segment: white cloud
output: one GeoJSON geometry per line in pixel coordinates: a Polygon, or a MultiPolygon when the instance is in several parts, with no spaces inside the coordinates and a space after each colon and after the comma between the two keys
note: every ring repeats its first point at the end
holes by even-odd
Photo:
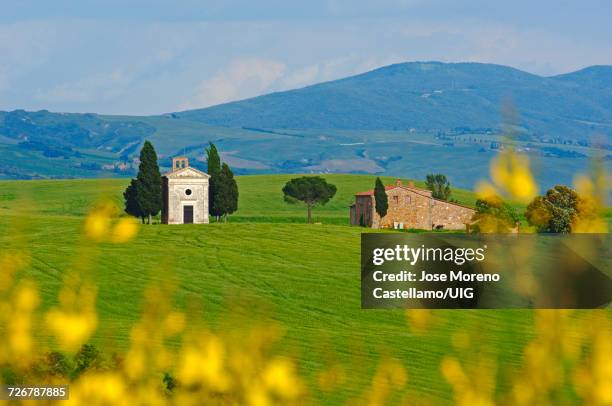
{"type": "MultiPolygon", "coordinates": [[[[181,109],[202,107],[341,78],[397,62],[424,60],[493,62],[512,66],[535,73],[551,74],[569,71],[593,64],[609,64],[612,59],[612,48],[599,35],[587,40],[564,31],[551,30],[548,26],[528,27],[477,15],[449,20],[435,16],[419,17],[410,13],[395,13],[392,17],[377,18],[374,9],[372,15],[329,19],[308,18],[289,20],[271,16],[264,21],[148,21],[144,19],[86,19],[76,20],[56,18],[8,23],[0,22],[0,111],[17,108],[80,112],[89,111],[111,114],[156,114],[181,109]]],[[[354,4],[346,0],[332,0],[331,7],[350,8],[354,4]]],[[[383,0],[389,8],[400,7],[403,0],[383,0]]],[[[376,7],[358,0],[361,8],[376,7]]],[[[413,0],[404,2],[410,8],[413,0]]]]}
{"type": "Polygon", "coordinates": [[[321,69],[320,64],[315,64],[313,65],[305,66],[287,74],[282,81],[283,87],[292,88],[297,88],[305,86],[310,84],[314,82],[319,76],[321,69]]]}
{"type": "Polygon", "coordinates": [[[89,103],[99,100],[110,100],[119,96],[126,91],[131,81],[129,77],[120,70],[116,70],[111,72],[93,75],[68,83],[63,83],[46,90],[39,90],[33,95],[36,100],[51,104],[56,103],[89,103]]]}
{"type": "Polygon", "coordinates": [[[373,13],[389,13],[389,10],[393,10],[396,12],[409,10],[415,6],[423,3],[423,0],[377,0],[376,2],[359,0],[327,0],[326,5],[327,11],[335,15],[339,15],[343,16],[347,15],[370,15],[373,13]]]}
{"type": "Polygon", "coordinates": [[[259,95],[267,91],[283,74],[286,68],[285,64],[273,60],[258,58],[243,58],[234,61],[226,68],[218,72],[211,78],[201,82],[192,98],[178,107],[180,109],[189,109],[205,107],[259,95]]]}
{"type": "Polygon", "coordinates": [[[278,81],[277,86],[274,90],[287,90],[306,86],[336,79],[355,73],[355,69],[356,57],[346,56],[322,61],[318,63],[297,68],[288,72],[278,81]]]}
{"type": "Polygon", "coordinates": [[[384,66],[394,63],[405,62],[404,58],[394,55],[383,57],[365,57],[361,55],[348,55],[343,57],[335,58],[315,64],[301,67],[289,72],[283,76],[280,82],[279,90],[286,90],[311,85],[317,83],[338,79],[362,73],[384,66]]]}
{"type": "Polygon", "coordinates": [[[402,61],[400,57],[394,56],[382,58],[366,57],[355,55],[350,55],[322,61],[314,64],[289,69],[284,63],[262,58],[242,58],[234,61],[210,78],[202,81],[197,87],[196,91],[190,100],[178,106],[178,110],[201,108],[256,96],[276,91],[281,91],[293,89],[357,74],[396,62],[402,61]]]}
{"type": "MultiPolygon", "coordinates": [[[[0,24],[0,105],[7,105],[11,97],[7,93],[19,78],[26,77],[32,70],[45,65],[51,57],[53,50],[53,44],[57,39],[57,34],[51,29],[51,25],[44,22],[18,22],[7,24],[0,24]]],[[[21,93],[28,90],[20,89],[21,93]]]]}
{"type": "Polygon", "coordinates": [[[8,87],[9,83],[9,78],[8,74],[7,69],[1,66],[0,67],[0,92],[1,92],[6,88],[8,87]]]}

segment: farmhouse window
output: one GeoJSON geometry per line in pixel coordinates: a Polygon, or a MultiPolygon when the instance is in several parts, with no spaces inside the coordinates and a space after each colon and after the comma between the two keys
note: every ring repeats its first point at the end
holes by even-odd
{"type": "Polygon", "coordinates": [[[393,196],[393,199],[395,204],[399,204],[399,196],[395,195],[397,196],[393,196]]]}
{"type": "Polygon", "coordinates": [[[406,205],[407,204],[411,204],[411,196],[409,195],[408,194],[405,198],[406,205]]]}

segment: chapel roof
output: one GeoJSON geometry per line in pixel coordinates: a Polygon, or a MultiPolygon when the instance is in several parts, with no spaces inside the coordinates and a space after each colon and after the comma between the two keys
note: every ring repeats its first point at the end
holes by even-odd
{"type": "Polygon", "coordinates": [[[167,178],[210,178],[210,176],[206,173],[190,166],[189,165],[189,158],[184,156],[177,156],[172,159],[172,170],[164,175],[167,178]]]}
{"type": "Polygon", "coordinates": [[[170,178],[210,178],[210,175],[193,167],[190,166],[178,169],[177,169],[164,174],[165,177],[170,178]]]}

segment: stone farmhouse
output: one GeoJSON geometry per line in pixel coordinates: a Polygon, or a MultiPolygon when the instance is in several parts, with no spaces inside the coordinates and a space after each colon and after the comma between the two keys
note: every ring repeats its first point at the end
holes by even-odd
{"type": "Polygon", "coordinates": [[[167,224],[205,224],[209,223],[209,210],[208,206],[209,196],[209,175],[190,166],[187,157],[177,157],[173,159],[173,170],[162,177],[162,195],[163,199],[162,214],[162,223],[167,224]]]}
{"type": "Polygon", "coordinates": [[[374,190],[357,193],[355,197],[355,202],[350,207],[350,219],[351,225],[362,225],[374,228],[388,228],[423,229],[428,230],[441,229],[458,230],[467,228],[475,212],[472,208],[459,204],[433,198],[430,190],[415,187],[412,181],[405,185],[398,179],[395,184],[384,187],[388,198],[388,212],[382,219],[376,212],[374,190]]]}

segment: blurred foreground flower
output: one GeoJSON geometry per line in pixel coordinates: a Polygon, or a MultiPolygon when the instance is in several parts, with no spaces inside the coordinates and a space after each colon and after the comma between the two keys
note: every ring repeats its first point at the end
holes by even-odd
{"type": "Polygon", "coordinates": [[[372,380],[370,389],[366,394],[363,403],[372,406],[389,404],[390,398],[394,391],[399,391],[405,388],[408,378],[406,370],[400,362],[393,359],[383,359],[379,364],[372,380]]]}
{"type": "Polygon", "coordinates": [[[62,350],[71,353],[76,352],[82,345],[86,343],[97,327],[97,316],[95,308],[96,290],[93,286],[87,284],[79,285],[77,280],[64,287],[60,293],[60,307],[52,308],[46,315],[46,322],[49,329],[53,334],[62,350]]]}
{"type": "Polygon", "coordinates": [[[266,386],[270,391],[281,399],[297,399],[300,395],[302,393],[301,382],[297,376],[293,362],[286,358],[282,357],[277,357],[268,364],[263,373],[263,380],[266,386]]]}
{"type": "Polygon", "coordinates": [[[592,310],[580,313],[584,316],[577,320],[575,311],[565,310],[536,310],[535,315],[535,325],[536,335],[524,348],[523,368],[516,375],[512,393],[512,403],[519,405],[550,404],[567,397],[567,388],[572,377],[576,393],[582,400],[584,404],[603,405],[612,404],[612,365],[610,361],[612,354],[612,333],[609,322],[609,312],[605,310],[592,310]]]}
{"type": "Polygon", "coordinates": [[[518,232],[519,217],[515,209],[511,205],[503,201],[496,193],[483,198],[479,198],[476,202],[476,211],[471,220],[470,230],[479,233],[499,233],[518,232]]]}
{"type": "Polygon", "coordinates": [[[114,243],[123,243],[127,242],[131,240],[135,237],[138,232],[139,223],[135,218],[131,217],[123,217],[117,221],[113,228],[112,233],[111,241],[114,243]]]}
{"type": "Polygon", "coordinates": [[[574,185],[577,192],[580,197],[578,201],[578,212],[581,214],[575,218],[572,227],[572,232],[581,233],[608,233],[608,225],[603,216],[603,212],[606,206],[606,201],[609,189],[605,168],[601,160],[594,160],[592,170],[590,176],[584,175],[577,175],[574,179],[574,185]]]}
{"type": "Polygon", "coordinates": [[[476,191],[481,199],[486,200],[498,195],[504,196],[512,200],[524,203],[529,202],[537,193],[537,185],[530,170],[528,157],[509,148],[500,152],[490,163],[490,174],[493,184],[486,182],[481,182],[476,186],[476,191]]]}
{"type": "Polygon", "coordinates": [[[70,388],[70,396],[67,404],[72,405],[82,405],[86,404],[90,406],[105,405],[129,406],[132,402],[130,394],[127,390],[126,383],[121,376],[115,373],[110,372],[106,373],[90,374],[85,376],[70,388]]]}
{"type": "Polygon", "coordinates": [[[95,205],[86,218],[84,226],[84,234],[91,240],[95,242],[100,242],[109,239],[114,243],[124,243],[130,241],[137,235],[139,227],[138,221],[132,217],[123,217],[115,221],[113,220],[119,215],[119,209],[113,201],[104,201],[95,205]]]}
{"type": "Polygon", "coordinates": [[[10,359],[21,368],[27,367],[33,359],[34,342],[32,336],[35,325],[35,311],[39,304],[39,299],[38,292],[32,282],[24,281],[17,286],[13,295],[12,306],[8,309],[1,310],[9,310],[7,323],[8,350],[10,354],[10,359]]]}
{"type": "Polygon", "coordinates": [[[406,311],[406,315],[409,326],[414,334],[421,335],[425,334],[427,330],[430,326],[432,322],[432,311],[429,309],[409,309],[406,311]]]}
{"type": "Polygon", "coordinates": [[[335,390],[341,387],[345,381],[346,375],[344,368],[340,364],[335,364],[320,373],[318,377],[318,381],[320,389],[327,392],[335,390]]]}
{"type": "Polygon", "coordinates": [[[94,241],[100,241],[107,236],[110,228],[111,218],[114,212],[114,208],[111,202],[98,205],[90,212],[86,218],[84,226],[85,235],[90,239],[94,241]]]}
{"type": "Polygon", "coordinates": [[[0,254],[0,293],[7,291],[12,286],[14,274],[19,270],[24,268],[29,263],[28,258],[23,252],[12,252],[8,250],[0,254]]]}
{"type": "Polygon", "coordinates": [[[446,381],[450,383],[453,389],[455,400],[455,404],[461,406],[475,406],[479,405],[483,406],[494,405],[495,380],[496,364],[485,358],[481,358],[477,368],[474,373],[467,374],[458,360],[454,357],[447,356],[442,360],[441,367],[441,371],[446,381]]]}
{"type": "Polygon", "coordinates": [[[470,225],[471,230],[478,233],[518,233],[519,219],[514,208],[501,198],[504,197],[514,202],[528,203],[537,193],[537,186],[530,170],[528,157],[518,153],[511,148],[502,151],[490,161],[490,175],[492,182],[482,181],[477,184],[475,189],[478,197],[476,204],[476,212],[470,225]]]}
{"type": "Polygon", "coordinates": [[[603,405],[612,405],[612,362],[612,335],[611,326],[606,315],[605,311],[596,311],[590,315],[589,324],[590,329],[585,336],[588,346],[591,350],[582,364],[574,372],[573,380],[576,390],[581,396],[585,400],[586,404],[603,405]]]}
{"type": "Polygon", "coordinates": [[[181,383],[187,386],[199,385],[203,385],[215,391],[226,391],[230,385],[230,379],[226,372],[225,359],[225,348],[221,340],[214,336],[210,335],[187,347],[183,350],[179,362],[177,377],[181,383]]]}

